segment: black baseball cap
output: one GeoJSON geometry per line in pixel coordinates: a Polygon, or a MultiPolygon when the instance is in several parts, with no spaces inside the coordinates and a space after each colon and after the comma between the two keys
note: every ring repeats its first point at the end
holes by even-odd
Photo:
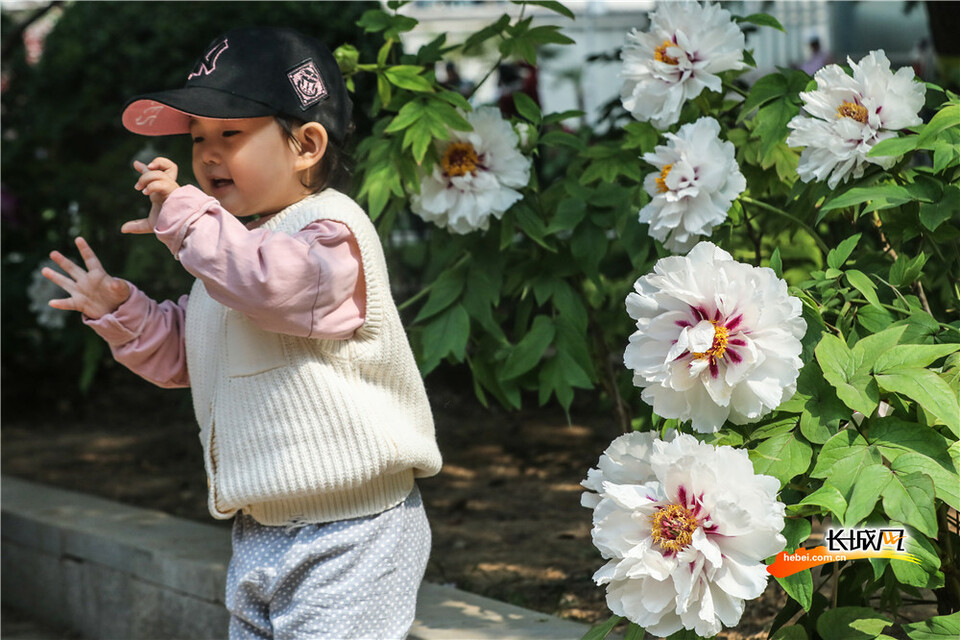
{"type": "Polygon", "coordinates": [[[325,45],[292,29],[268,27],[247,27],[232,30],[213,40],[190,73],[183,88],[147,94],[132,99],[125,105],[122,120],[127,130],[144,135],[167,135],[188,133],[190,116],[226,119],[283,115],[323,125],[334,142],[342,143],[349,127],[352,105],[336,60],[325,45]]]}

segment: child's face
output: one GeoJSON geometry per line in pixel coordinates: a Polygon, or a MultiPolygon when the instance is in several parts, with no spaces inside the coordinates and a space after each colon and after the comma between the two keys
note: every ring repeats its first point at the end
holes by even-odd
{"type": "Polygon", "coordinates": [[[308,194],[295,167],[296,152],[275,119],[271,117],[225,120],[196,117],[191,119],[190,132],[193,143],[192,165],[195,177],[204,192],[216,198],[227,211],[239,217],[274,213],[300,200],[308,194]]]}

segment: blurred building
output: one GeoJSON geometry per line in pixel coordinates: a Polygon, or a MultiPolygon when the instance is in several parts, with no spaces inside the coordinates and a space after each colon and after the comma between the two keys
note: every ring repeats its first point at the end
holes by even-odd
{"type": "MultiPolygon", "coordinates": [[[[747,49],[752,49],[758,68],[743,77],[748,83],[780,67],[798,67],[811,56],[810,43],[815,37],[831,60],[845,64],[847,55],[857,60],[871,50],[883,48],[895,67],[915,64],[919,42],[930,39],[925,3],[900,1],[870,0],[855,2],[819,0],[745,0],[722,3],[735,16],[769,12],[784,26],[786,33],[762,26],[747,32],[747,49]]],[[[618,52],[628,31],[648,29],[648,15],[659,3],[654,0],[571,0],[563,3],[575,14],[575,21],[540,7],[526,6],[524,17],[534,16],[533,26],[550,24],[562,26],[563,33],[575,40],[575,45],[547,46],[538,52],[539,97],[545,111],[552,112],[579,108],[594,116],[599,108],[618,96],[620,83],[618,52]],[[602,58],[596,62],[584,62],[593,55],[602,58]]],[[[447,44],[461,44],[470,34],[496,21],[504,13],[517,17],[522,8],[506,1],[422,0],[406,5],[400,12],[420,20],[419,27],[405,37],[405,48],[412,52],[441,34],[447,34],[447,44]]],[[[491,40],[479,55],[454,59],[461,82],[482,82],[471,100],[475,105],[498,102],[497,72],[485,77],[497,60],[496,40],[491,40]]],[[[438,78],[444,79],[445,69],[437,68],[438,78]]]]}

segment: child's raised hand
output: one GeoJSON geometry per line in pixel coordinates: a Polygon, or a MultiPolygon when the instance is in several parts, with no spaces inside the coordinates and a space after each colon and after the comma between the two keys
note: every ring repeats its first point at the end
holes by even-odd
{"type": "Polygon", "coordinates": [[[65,271],[67,276],[47,267],[42,270],[42,275],[71,295],[68,298],[50,300],[49,305],[53,308],[78,311],[93,319],[99,318],[116,310],[130,296],[130,287],[126,281],[110,276],[104,269],[94,252],[82,237],[77,237],[75,241],[87,270],[85,270],[57,251],[51,252],[50,258],[65,271]]]}
{"type": "Polygon", "coordinates": [[[133,167],[142,174],[135,185],[135,189],[150,197],[151,209],[147,218],[129,221],[122,225],[121,232],[135,234],[153,233],[160,210],[165,200],[179,186],[176,181],[178,170],[177,165],[167,158],[157,157],[147,165],[136,160],[133,167]]]}

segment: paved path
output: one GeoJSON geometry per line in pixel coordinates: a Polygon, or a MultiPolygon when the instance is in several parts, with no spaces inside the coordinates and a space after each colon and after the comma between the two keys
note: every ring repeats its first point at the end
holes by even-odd
{"type": "Polygon", "coordinates": [[[81,638],[80,634],[53,629],[46,627],[38,621],[31,618],[14,609],[3,607],[0,611],[0,636],[5,640],[73,640],[81,638]]]}

